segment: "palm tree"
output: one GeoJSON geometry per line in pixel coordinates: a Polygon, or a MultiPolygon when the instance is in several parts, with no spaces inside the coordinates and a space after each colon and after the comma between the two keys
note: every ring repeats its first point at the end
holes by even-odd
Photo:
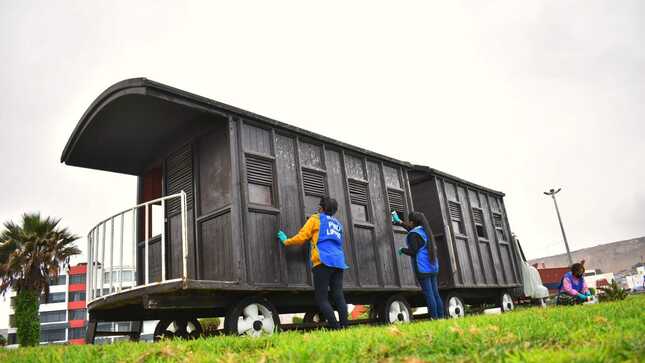
{"type": "Polygon", "coordinates": [[[10,287],[17,291],[17,295],[14,308],[18,342],[22,346],[32,346],[38,344],[40,332],[38,312],[40,294],[44,293],[46,300],[49,294],[49,283],[51,278],[57,278],[62,267],[69,264],[69,258],[82,252],[73,244],[79,237],[70,233],[67,228],[58,228],[60,219],[48,217],[43,219],[39,213],[23,214],[21,224],[17,224],[11,221],[4,223],[4,230],[0,234],[0,293],[4,294],[10,287]]]}

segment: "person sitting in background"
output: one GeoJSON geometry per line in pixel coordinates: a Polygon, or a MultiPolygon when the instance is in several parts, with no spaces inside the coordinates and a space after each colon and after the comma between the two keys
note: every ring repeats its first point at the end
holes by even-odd
{"type": "Polygon", "coordinates": [[[591,300],[591,294],[587,286],[583,276],[585,271],[584,266],[584,260],[580,263],[574,263],[571,267],[571,271],[567,272],[563,277],[559,289],[559,294],[557,300],[557,305],[571,305],[583,303],[591,300]]]}

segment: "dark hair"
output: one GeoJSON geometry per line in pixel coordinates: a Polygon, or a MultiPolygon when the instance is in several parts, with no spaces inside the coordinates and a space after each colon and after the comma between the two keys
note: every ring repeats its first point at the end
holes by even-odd
{"type": "Polygon", "coordinates": [[[582,263],[574,263],[571,267],[571,272],[574,273],[579,272],[581,276],[582,275],[583,275],[585,271],[584,265],[584,261],[580,262],[582,263]]]}
{"type": "Polygon", "coordinates": [[[429,241],[428,248],[429,253],[431,262],[434,262],[437,257],[437,252],[436,243],[433,234],[426,217],[422,212],[413,211],[409,213],[409,221],[415,226],[422,226],[428,236],[429,241]]]}
{"type": "Polygon", "coordinates": [[[328,197],[322,197],[320,201],[319,205],[323,210],[324,213],[330,216],[333,216],[336,212],[338,208],[338,204],[336,200],[332,198],[328,197]]]}

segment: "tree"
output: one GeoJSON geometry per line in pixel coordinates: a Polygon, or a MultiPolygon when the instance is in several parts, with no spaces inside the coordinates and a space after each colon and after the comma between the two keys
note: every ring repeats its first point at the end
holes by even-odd
{"type": "Polygon", "coordinates": [[[60,219],[48,217],[43,219],[39,213],[23,214],[21,224],[17,224],[11,221],[4,223],[4,229],[0,234],[0,293],[4,294],[8,289],[13,288],[17,293],[14,308],[18,343],[22,346],[33,346],[39,343],[40,330],[38,312],[39,298],[42,293],[48,299],[50,278],[58,278],[61,268],[69,264],[70,257],[81,253],[74,243],[79,237],[69,232],[67,228],[58,228],[60,219]]]}

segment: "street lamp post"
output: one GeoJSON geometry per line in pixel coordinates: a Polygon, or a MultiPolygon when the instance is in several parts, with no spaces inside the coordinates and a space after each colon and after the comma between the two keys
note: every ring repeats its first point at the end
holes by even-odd
{"type": "Polygon", "coordinates": [[[556,189],[558,190],[550,189],[549,192],[544,192],[545,195],[550,195],[552,198],[555,206],[556,212],[561,230],[563,236],[570,267],[573,263],[573,262],[566,235],[564,229],[563,225],[559,211],[555,195],[556,194],[561,191],[561,188],[556,189]]]}

